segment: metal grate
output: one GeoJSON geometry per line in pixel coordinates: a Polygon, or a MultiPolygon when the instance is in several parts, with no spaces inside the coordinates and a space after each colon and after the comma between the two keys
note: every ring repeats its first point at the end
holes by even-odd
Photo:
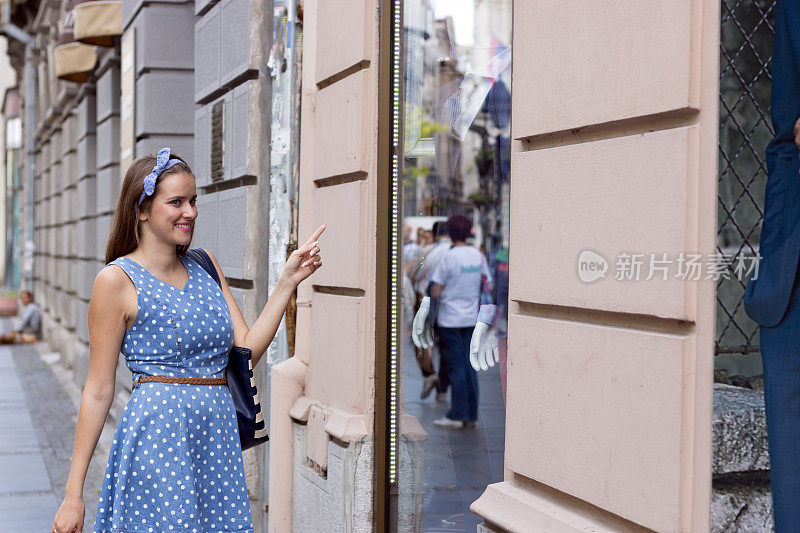
{"type": "MultiPolygon", "coordinates": [[[[769,113],[771,77],[770,70],[774,33],[773,18],[776,0],[722,0],[721,7],[719,176],[718,188],[718,253],[733,256],[754,257],[758,250],[758,244],[763,217],[764,196],[767,174],[764,149],[773,135],[769,113]]],[[[744,312],[743,299],[747,280],[732,276],[719,278],[717,291],[716,354],[747,354],[759,351],[758,327],[744,312]]]]}

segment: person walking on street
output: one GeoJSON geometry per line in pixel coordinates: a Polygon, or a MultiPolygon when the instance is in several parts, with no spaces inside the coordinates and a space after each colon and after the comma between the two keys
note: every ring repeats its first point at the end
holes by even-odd
{"type": "Polygon", "coordinates": [[[447,367],[451,391],[451,407],[446,416],[434,421],[435,426],[455,429],[474,425],[478,414],[478,387],[477,374],[469,361],[471,337],[477,321],[481,295],[485,278],[487,287],[491,284],[491,276],[486,259],[482,252],[466,243],[471,233],[472,224],[469,218],[460,214],[454,214],[447,219],[447,231],[453,244],[443,255],[431,273],[430,301],[439,300],[435,316],[440,350],[447,367]]]}
{"type": "MultiPolygon", "coordinates": [[[[416,268],[411,275],[411,280],[414,286],[416,300],[413,311],[414,316],[418,311],[423,299],[428,291],[431,273],[445,252],[450,248],[452,244],[446,231],[446,225],[444,221],[436,221],[432,226],[433,243],[427,245],[421,250],[416,268]]],[[[427,398],[435,387],[437,391],[437,401],[446,401],[445,395],[449,385],[446,364],[443,357],[439,357],[439,372],[437,373],[434,367],[434,358],[432,352],[439,349],[435,344],[429,348],[415,347],[417,362],[423,377],[423,387],[420,394],[421,399],[427,398]]]]}
{"type": "Polygon", "coordinates": [[[93,532],[100,533],[127,531],[222,531],[253,532],[235,409],[223,377],[232,345],[250,348],[255,368],[274,336],[296,286],[323,265],[317,241],[326,226],[319,227],[308,241],[289,256],[276,288],[252,327],[248,327],[214,255],[208,253],[220,279],[220,284],[188,254],[197,215],[195,178],[186,161],[164,148],[155,156],[137,157],[123,179],[106,250],[106,266],[96,275],[89,307],[90,363],[79,412],[70,469],[64,498],[53,520],[52,533],[70,533],[83,530],[84,513],[83,488],[86,472],[114,396],[117,360],[121,351],[133,376],[133,390],[116,428],[105,472],[93,532]]]}

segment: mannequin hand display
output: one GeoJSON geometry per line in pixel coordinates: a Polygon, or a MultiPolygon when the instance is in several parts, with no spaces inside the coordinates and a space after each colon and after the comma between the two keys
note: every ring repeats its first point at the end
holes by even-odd
{"type": "Polygon", "coordinates": [[[427,349],[433,347],[433,334],[431,328],[428,323],[428,317],[430,305],[430,297],[424,296],[422,300],[418,311],[413,319],[412,330],[412,341],[419,349],[427,349]]]}
{"type": "Polygon", "coordinates": [[[470,362],[475,371],[485,371],[499,362],[499,352],[498,341],[490,324],[483,322],[477,322],[473,332],[470,344],[470,362]]]}

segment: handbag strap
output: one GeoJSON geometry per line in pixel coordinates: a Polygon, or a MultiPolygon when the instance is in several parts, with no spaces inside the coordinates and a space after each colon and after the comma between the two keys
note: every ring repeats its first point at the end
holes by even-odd
{"type": "Polygon", "coordinates": [[[203,269],[215,280],[217,284],[221,287],[220,279],[211,259],[205,250],[201,248],[197,248],[186,251],[186,255],[191,257],[200,264],[203,269]]]}

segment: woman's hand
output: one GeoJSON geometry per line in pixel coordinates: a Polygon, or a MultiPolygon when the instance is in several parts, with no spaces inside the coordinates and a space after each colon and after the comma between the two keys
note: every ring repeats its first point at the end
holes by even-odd
{"type": "Polygon", "coordinates": [[[323,265],[318,244],[318,239],[327,226],[323,224],[314,233],[303,246],[300,247],[291,254],[287,260],[282,273],[282,277],[291,283],[296,287],[301,282],[312,274],[323,265]]]}
{"type": "Polygon", "coordinates": [[[56,514],[52,526],[51,533],[82,533],[85,515],[85,510],[84,503],[82,498],[74,498],[65,497],[56,514]]]}

